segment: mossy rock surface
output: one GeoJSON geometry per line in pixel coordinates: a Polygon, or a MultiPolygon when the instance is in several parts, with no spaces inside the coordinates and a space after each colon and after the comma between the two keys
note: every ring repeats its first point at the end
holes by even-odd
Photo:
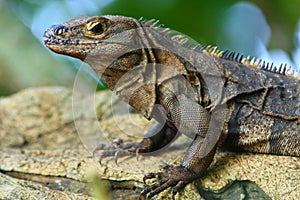
{"type": "MultiPolygon", "coordinates": [[[[144,186],[141,179],[145,173],[159,171],[159,163],[179,164],[191,140],[186,137],[181,137],[168,148],[153,155],[141,155],[137,161],[136,156],[120,158],[117,165],[112,158],[104,159],[101,166],[90,153],[95,145],[102,143],[108,143],[115,138],[121,138],[127,141],[139,141],[144,133],[153,123],[134,113],[121,111],[131,109],[112,97],[110,92],[104,91],[93,94],[73,94],[71,89],[56,87],[44,87],[27,89],[8,97],[0,99],[0,186],[0,199],[110,199],[137,199],[141,190],[144,186]],[[98,188],[106,188],[112,188],[111,197],[105,192],[99,193],[98,188]],[[93,181],[96,175],[101,179],[100,183],[93,181]]],[[[219,151],[216,155],[214,161],[203,178],[189,185],[178,195],[178,199],[208,199],[215,198],[228,197],[228,191],[237,191],[230,196],[235,199],[244,195],[246,200],[256,197],[267,199],[300,199],[300,158],[294,157],[257,154],[237,153],[219,151]],[[256,194],[261,196],[252,196],[256,194]]],[[[171,199],[170,191],[168,189],[156,198],[160,199],[171,199]]]]}

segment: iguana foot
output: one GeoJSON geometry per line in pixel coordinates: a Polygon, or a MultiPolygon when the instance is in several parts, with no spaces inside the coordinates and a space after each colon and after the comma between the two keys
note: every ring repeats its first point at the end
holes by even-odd
{"type": "Polygon", "coordinates": [[[145,198],[147,200],[151,199],[154,195],[156,195],[170,187],[171,187],[172,199],[175,199],[175,195],[181,190],[189,183],[198,177],[197,174],[187,168],[182,166],[178,166],[172,167],[168,165],[163,168],[167,171],[165,172],[153,173],[149,173],[144,176],[143,180],[144,182],[149,179],[157,178],[158,180],[157,182],[145,188],[141,193],[139,199],[141,200],[145,198]]]}
{"type": "Polygon", "coordinates": [[[117,164],[118,158],[121,157],[132,155],[133,153],[136,155],[137,159],[140,151],[140,149],[144,148],[142,143],[124,143],[122,139],[114,139],[111,145],[100,144],[95,147],[93,151],[93,153],[94,157],[97,153],[97,152],[101,151],[98,159],[100,164],[103,159],[107,157],[114,157],[115,159],[116,164],[117,164]]]}

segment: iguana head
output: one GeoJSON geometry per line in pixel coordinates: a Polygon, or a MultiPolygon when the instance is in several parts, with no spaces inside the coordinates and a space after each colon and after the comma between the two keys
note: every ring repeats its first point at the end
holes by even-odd
{"type": "Polygon", "coordinates": [[[131,46],[135,44],[136,39],[135,35],[136,31],[134,31],[141,23],[137,20],[132,18],[120,16],[98,16],[94,17],[80,16],[73,19],[65,23],[51,26],[50,28],[46,30],[43,36],[44,43],[48,48],[57,53],[66,55],[84,60],[89,63],[86,59],[88,57],[92,60],[93,57],[97,56],[97,62],[100,58],[104,63],[107,57],[112,58],[126,53],[131,46]],[[101,58],[98,56],[101,55],[101,58]]]}

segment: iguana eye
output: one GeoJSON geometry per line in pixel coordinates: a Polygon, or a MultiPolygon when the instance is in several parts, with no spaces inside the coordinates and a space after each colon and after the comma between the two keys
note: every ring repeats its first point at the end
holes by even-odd
{"type": "Polygon", "coordinates": [[[97,24],[90,29],[90,31],[94,33],[95,34],[102,34],[104,32],[104,28],[102,24],[100,23],[97,24]]]}

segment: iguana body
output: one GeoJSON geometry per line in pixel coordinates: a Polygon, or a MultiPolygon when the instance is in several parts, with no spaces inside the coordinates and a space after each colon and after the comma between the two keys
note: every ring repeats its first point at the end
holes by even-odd
{"type": "MultiPolygon", "coordinates": [[[[121,16],[101,16],[99,17],[78,17],[64,24],[50,27],[44,34],[44,41],[47,47],[58,53],[78,58],[89,64],[108,87],[147,118],[153,118],[158,122],[154,128],[150,129],[141,143],[124,143],[119,146],[130,152],[150,152],[160,149],[170,143],[178,133],[193,135],[194,139],[183,160],[179,166],[167,167],[167,172],[146,174],[144,180],[151,178],[159,178],[158,182],[144,189],[140,196],[148,199],[171,186],[173,196],[187,184],[202,175],[211,163],[217,146],[222,146],[234,150],[242,150],[252,152],[296,156],[300,156],[300,81],[295,72],[285,66],[277,68],[260,60],[247,58],[239,54],[227,51],[220,51],[212,47],[191,46],[186,44],[187,38],[166,29],[162,29],[152,21],[143,21],[121,16]]],[[[127,153],[117,148],[101,152],[103,157],[127,153]]]]}

